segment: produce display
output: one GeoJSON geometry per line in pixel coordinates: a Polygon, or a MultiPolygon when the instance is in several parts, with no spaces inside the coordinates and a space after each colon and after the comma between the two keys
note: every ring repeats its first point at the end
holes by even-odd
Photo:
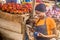
{"type": "Polygon", "coordinates": [[[44,2],[44,3],[46,6],[47,11],[46,12],[46,16],[51,17],[57,20],[60,20],[60,8],[53,3],[55,2],[44,2]]]}
{"type": "Polygon", "coordinates": [[[7,12],[14,13],[18,13],[19,14],[24,13],[28,13],[32,11],[32,5],[28,3],[21,5],[23,4],[11,3],[6,3],[8,4],[3,4],[2,6],[2,10],[7,12]]]}
{"type": "Polygon", "coordinates": [[[2,4],[0,2],[0,10],[2,8],[2,4]]]}
{"type": "Polygon", "coordinates": [[[57,5],[60,9],[60,2],[57,2],[57,5]]]}
{"type": "MultiPolygon", "coordinates": [[[[3,11],[16,14],[21,14],[30,13],[32,10],[32,5],[30,3],[20,4],[18,4],[13,2],[11,3],[6,3],[2,5],[0,4],[1,5],[0,8],[1,10],[1,7],[3,11]]],[[[60,17],[60,10],[59,10],[60,8],[59,8],[57,9],[54,5],[52,5],[48,2],[41,2],[39,3],[44,3],[46,6],[47,10],[46,15],[50,17],[55,17],[53,18],[59,19],[60,17]]],[[[38,4],[37,3],[37,5],[38,5],[38,4]]]]}
{"type": "Polygon", "coordinates": [[[60,8],[53,6],[52,5],[52,9],[51,7],[48,11],[47,9],[46,15],[50,17],[54,18],[59,21],[60,21],[60,8]]]}

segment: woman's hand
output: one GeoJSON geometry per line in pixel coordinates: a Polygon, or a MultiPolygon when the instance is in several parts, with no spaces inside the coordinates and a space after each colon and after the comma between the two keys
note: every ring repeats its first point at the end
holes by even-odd
{"type": "Polygon", "coordinates": [[[37,33],[39,34],[36,36],[42,37],[49,38],[53,38],[57,35],[51,34],[53,35],[45,35],[41,33],[37,33]]]}
{"type": "Polygon", "coordinates": [[[38,33],[37,36],[41,37],[45,37],[45,35],[41,33],[38,33]]]}

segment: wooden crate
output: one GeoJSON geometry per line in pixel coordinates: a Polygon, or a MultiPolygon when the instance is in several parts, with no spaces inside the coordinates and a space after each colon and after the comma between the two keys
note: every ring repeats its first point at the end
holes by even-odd
{"type": "Polygon", "coordinates": [[[17,14],[15,15],[16,14],[11,14],[4,12],[0,11],[0,18],[1,18],[11,21],[18,22],[20,22],[18,23],[23,22],[23,17],[22,16],[17,14]]]}
{"type": "MultiPolygon", "coordinates": [[[[0,18],[2,18],[8,21],[17,22],[21,24],[23,26],[20,28],[24,28],[23,25],[24,27],[23,18],[25,18],[20,15],[16,14],[12,14],[0,11],[0,18]]],[[[23,31],[23,30],[22,29],[22,31],[23,31]]]]}

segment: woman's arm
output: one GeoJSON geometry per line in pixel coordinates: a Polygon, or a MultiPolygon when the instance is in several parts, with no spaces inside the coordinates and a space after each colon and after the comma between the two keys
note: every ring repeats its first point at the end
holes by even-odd
{"type": "Polygon", "coordinates": [[[55,29],[57,28],[53,29],[53,34],[51,35],[45,35],[41,33],[38,34],[39,37],[51,38],[57,38],[58,34],[57,30],[55,29]]]}
{"type": "Polygon", "coordinates": [[[58,34],[57,29],[55,28],[51,31],[53,31],[53,34],[51,35],[43,35],[44,37],[51,38],[57,38],[58,34]]]}
{"type": "Polygon", "coordinates": [[[56,23],[54,19],[52,18],[49,19],[50,23],[49,21],[50,25],[50,30],[52,31],[52,35],[46,35],[45,37],[51,38],[55,38],[59,35],[58,34],[56,26],[56,23]]]}

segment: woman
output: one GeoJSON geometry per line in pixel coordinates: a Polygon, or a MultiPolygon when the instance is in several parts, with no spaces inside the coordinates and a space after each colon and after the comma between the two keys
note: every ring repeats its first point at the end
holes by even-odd
{"type": "Polygon", "coordinates": [[[38,17],[35,21],[34,19],[35,23],[35,27],[34,30],[35,28],[34,36],[36,39],[37,40],[50,40],[52,38],[56,38],[57,36],[56,28],[56,24],[54,20],[52,18],[48,17],[47,18],[45,14],[46,10],[46,6],[44,4],[41,4],[37,5],[35,9],[36,11],[36,15],[38,15],[38,17]]]}

